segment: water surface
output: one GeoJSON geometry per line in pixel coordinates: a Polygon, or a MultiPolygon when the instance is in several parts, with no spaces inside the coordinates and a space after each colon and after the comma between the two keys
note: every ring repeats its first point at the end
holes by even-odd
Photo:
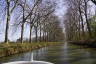
{"type": "Polygon", "coordinates": [[[2,63],[14,61],[30,61],[34,59],[34,60],[43,61],[51,62],[55,64],[96,64],[96,50],[91,48],[83,48],[79,46],[69,44],[65,43],[66,44],[62,44],[55,46],[47,47],[36,50],[35,50],[31,52],[20,54],[13,55],[8,57],[0,58],[0,62],[2,63]]]}

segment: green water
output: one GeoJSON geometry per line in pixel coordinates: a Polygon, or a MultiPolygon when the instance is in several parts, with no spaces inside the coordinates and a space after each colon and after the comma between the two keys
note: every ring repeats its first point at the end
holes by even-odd
{"type": "Polygon", "coordinates": [[[83,48],[79,46],[69,44],[65,43],[66,44],[63,44],[55,46],[48,47],[42,48],[38,50],[35,50],[31,52],[21,54],[13,55],[9,57],[0,58],[0,62],[2,63],[14,61],[31,61],[32,59],[40,61],[44,61],[51,62],[55,64],[96,64],[96,49],[90,48],[83,48]]]}

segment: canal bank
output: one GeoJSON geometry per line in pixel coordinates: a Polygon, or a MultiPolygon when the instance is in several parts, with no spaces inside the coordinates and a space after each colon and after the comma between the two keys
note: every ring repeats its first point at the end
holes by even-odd
{"type": "Polygon", "coordinates": [[[95,48],[96,48],[96,40],[82,40],[78,41],[70,41],[67,43],[78,45],[86,47],[95,48]]]}
{"type": "Polygon", "coordinates": [[[22,43],[24,44],[20,43],[8,43],[10,44],[2,43],[0,45],[0,58],[3,57],[4,57],[16,54],[27,52],[34,50],[39,49],[43,47],[52,46],[59,44],[62,44],[59,42],[41,42],[37,43],[22,43]]]}

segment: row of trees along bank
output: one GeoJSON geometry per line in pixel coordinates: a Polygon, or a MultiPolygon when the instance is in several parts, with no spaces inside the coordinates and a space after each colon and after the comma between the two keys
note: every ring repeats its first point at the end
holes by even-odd
{"type": "Polygon", "coordinates": [[[62,28],[60,27],[60,23],[57,16],[54,14],[56,6],[55,0],[0,0],[0,15],[1,23],[4,22],[6,23],[5,32],[5,43],[8,43],[9,39],[8,37],[10,32],[10,28],[13,28],[12,32],[15,33],[15,32],[18,33],[16,32],[21,31],[21,35],[19,39],[17,40],[20,41],[22,44],[24,40],[24,35],[26,34],[23,32],[27,30],[25,29],[30,29],[29,32],[30,34],[28,40],[31,44],[32,41],[32,34],[34,30],[35,36],[33,39],[33,40],[37,42],[46,41],[60,41],[64,39],[64,37],[62,36],[64,36],[62,28]],[[27,26],[29,27],[26,27],[27,26]]]}
{"type": "Polygon", "coordinates": [[[96,4],[95,6],[96,2],[95,0],[93,0],[91,1],[89,0],[66,0],[66,1],[68,4],[68,9],[66,14],[64,18],[66,18],[64,21],[65,26],[66,36],[68,41],[78,41],[76,42],[81,41],[86,41],[84,42],[91,40],[96,42],[96,4]],[[93,1],[94,6],[94,9],[92,10],[92,5],[89,5],[93,3],[91,2],[93,1]],[[93,11],[94,11],[95,12],[91,12],[93,11]]]}

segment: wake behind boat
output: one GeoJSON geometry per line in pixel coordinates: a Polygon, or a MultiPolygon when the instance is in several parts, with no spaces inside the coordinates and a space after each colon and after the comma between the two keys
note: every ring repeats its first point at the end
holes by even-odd
{"type": "Polygon", "coordinates": [[[4,64],[54,64],[49,62],[43,61],[15,61],[15,62],[3,63],[4,64]]]}

